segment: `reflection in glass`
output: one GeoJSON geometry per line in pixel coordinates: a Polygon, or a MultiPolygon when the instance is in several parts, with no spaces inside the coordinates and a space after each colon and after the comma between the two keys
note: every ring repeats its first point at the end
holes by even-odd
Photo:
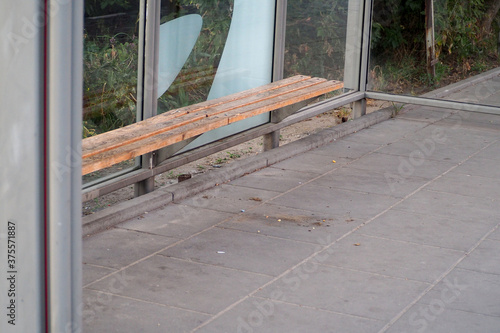
{"type": "Polygon", "coordinates": [[[138,15],[139,7],[130,5],[135,1],[107,1],[108,5],[103,4],[96,1],[86,1],[85,6],[86,10],[84,32],[84,94],[83,117],[84,122],[83,137],[101,133],[121,127],[135,122],[136,116],[136,101],[138,54],[138,15]]]}
{"type": "MultiPolygon", "coordinates": [[[[273,49],[275,16],[275,0],[247,0],[203,1],[196,2],[183,0],[176,1],[162,1],[162,15],[160,28],[159,77],[159,88],[158,113],[166,112],[181,107],[224,96],[270,83],[272,79],[273,49]]],[[[205,133],[183,149],[188,150],[242,131],[269,121],[269,114],[264,114],[205,133]]]]}
{"type": "Polygon", "coordinates": [[[207,100],[209,92],[223,52],[230,26],[233,8],[233,1],[228,0],[214,1],[200,1],[196,3],[184,0],[170,1],[165,0],[161,2],[159,78],[159,85],[158,114],[181,107],[201,102],[207,100]],[[169,52],[169,45],[175,45],[176,52],[169,52]]]}
{"type": "MultiPolygon", "coordinates": [[[[83,70],[84,84],[83,117],[83,138],[89,137],[125,126],[135,122],[136,117],[138,62],[138,38],[139,0],[121,1],[108,1],[86,0],[85,5],[85,10],[83,70]]],[[[122,171],[134,166],[134,159],[83,177],[84,184],[116,172],[122,171]]]]}
{"type": "Polygon", "coordinates": [[[288,0],[287,14],[284,76],[288,77],[298,74],[315,76],[343,81],[346,43],[346,34],[348,10],[348,0],[288,0]]]}

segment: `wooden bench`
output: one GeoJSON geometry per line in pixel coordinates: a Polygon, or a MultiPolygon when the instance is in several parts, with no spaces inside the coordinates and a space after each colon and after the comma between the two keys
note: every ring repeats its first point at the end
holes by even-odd
{"type": "Polygon", "coordinates": [[[171,145],[193,138],[211,130],[264,113],[272,111],[288,110],[278,118],[283,118],[299,107],[303,106],[305,102],[343,87],[343,82],[329,80],[299,75],[290,78],[274,82],[270,84],[223,97],[170,111],[122,128],[84,139],[82,143],[82,156],[83,160],[82,173],[84,175],[159,149],[171,145]]]}

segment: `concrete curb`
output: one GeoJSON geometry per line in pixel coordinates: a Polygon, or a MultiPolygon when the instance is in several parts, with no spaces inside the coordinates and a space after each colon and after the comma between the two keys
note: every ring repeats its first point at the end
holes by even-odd
{"type": "Polygon", "coordinates": [[[159,189],[129,201],[119,203],[114,206],[82,218],[83,226],[83,235],[93,234],[140,215],[145,212],[154,210],[172,202],[176,202],[199,193],[215,186],[240,177],[305,152],[329,143],[335,140],[391,118],[392,114],[392,108],[387,108],[372,113],[359,118],[322,131],[318,133],[266,152],[234,162],[219,170],[211,171],[199,176],[171,186],[159,189]]]}

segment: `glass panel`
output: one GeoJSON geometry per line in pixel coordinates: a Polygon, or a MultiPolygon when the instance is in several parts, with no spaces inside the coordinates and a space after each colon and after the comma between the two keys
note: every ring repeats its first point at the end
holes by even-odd
{"type": "MultiPolygon", "coordinates": [[[[121,0],[109,1],[86,0],[85,5],[84,48],[84,90],[83,113],[83,138],[109,131],[135,122],[137,110],[138,43],[139,0],[119,1],[121,0]]],[[[112,167],[83,177],[83,183],[135,166],[134,159],[112,167]]]]}
{"type": "MultiPolygon", "coordinates": [[[[495,19],[498,15],[497,1],[433,0],[420,1],[414,0],[409,1],[393,0],[387,1],[375,0],[374,2],[369,81],[369,90],[400,94],[421,95],[474,76],[484,76],[489,71],[499,67],[498,48],[499,26],[495,19]]],[[[500,105],[500,97],[498,92],[500,87],[498,75],[493,75],[494,77],[478,85],[453,93],[443,92],[439,97],[451,100],[493,105],[500,105]]]]}
{"type": "Polygon", "coordinates": [[[284,76],[288,77],[298,74],[308,75],[343,81],[345,56],[348,9],[349,0],[288,0],[287,15],[284,76]]]}
{"type": "MultiPolygon", "coordinates": [[[[168,0],[161,3],[162,9],[161,13],[158,92],[158,113],[167,112],[174,109],[227,95],[269,83],[272,78],[275,0],[236,0],[208,1],[168,0]]],[[[270,116],[265,114],[206,133],[184,149],[189,149],[267,122],[270,116]]]]}

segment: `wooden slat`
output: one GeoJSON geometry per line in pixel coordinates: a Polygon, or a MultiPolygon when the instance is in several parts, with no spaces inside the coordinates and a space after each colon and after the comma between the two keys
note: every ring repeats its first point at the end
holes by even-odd
{"type": "Polygon", "coordinates": [[[248,104],[240,108],[233,109],[224,113],[202,118],[195,122],[191,122],[168,131],[136,141],[109,151],[105,151],[90,157],[84,159],[82,173],[86,174],[141,155],[204,133],[211,130],[224,126],[237,121],[245,119],[289,105],[318,96],[339,89],[343,87],[343,83],[336,81],[327,81],[299,90],[292,91],[285,94],[281,94],[268,99],[260,100],[256,103],[248,104]]]}
{"type": "Polygon", "coordinates": [[[245,98],[291,85],[295,83],[310,79],[309,76],[298,75],[293,77],[275,82],[267,85],[251,89],[238,93],[226,96],[220,98],[173,110],[163,114],[108,132],[84,139],[82,142],[82,158],[86,158],[97,154],[144,138],[149,136],[156,123],[161,124],[188,114],[202,111],[217,106],[230,103],[245,98]]]}
{"type": "Polygon", "coordinates": [[[205,118],[212,117],[218,114],[225,114],[232,110],[258,103],[261,101],[274,98],[281,95],[300,90],[325,82],[327,80],[321,79],[309,79],[275,89],[246,97],[226,103],[220,104],[210,108],[186,114],[182,117],[178,117],[174,119],[159,116],[150,118],[141,123],[141,125],[134,128],[130,128],[125,132],[120,133],[119,137],[115,135],[112,140],[105,142],[101,142],[101,145],[89,152],[86,151],[83,156],[85,158],[110,150],[165,132],[170,131],[176,128],[205,118]]]}

